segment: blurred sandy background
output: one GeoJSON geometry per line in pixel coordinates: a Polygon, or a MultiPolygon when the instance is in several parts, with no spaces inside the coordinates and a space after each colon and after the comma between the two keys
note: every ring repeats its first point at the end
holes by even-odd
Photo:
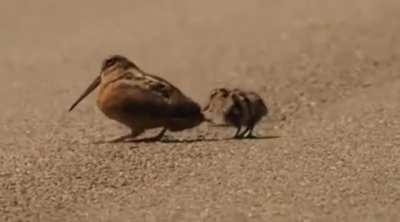
{"type": "Polygon", "coordinates": [[[123,1],[41,1],[3,0],[0,7],[0,221],[297,221],[400,221],[400,74],[400,3],[395,0],[338,0],[334,1],[308,0],[249,0],[187,1],[183,0],[123,1]],[[71,114],[65,113],[68,107],[99,72],[101,60],[114,53],[126,55],[146,71],[157,74],[173,82],[187,94],[203,104],[210,90],[219,86],[242,87],[260,92],[273,113],[256,129],[259,135],[281,137],[275,139],[235,141],[222,139],[232,136],[234,129],[218,129],[203,125],[199,128],[180,133],[169,134],[170,138],[186,139],[195,138],[199,135],[220,140],[191,143],[113,144],[96,145],[92,142],[121,135],[126,129],[105,118],[96,107],[93,95],[87,99],[71,114]]]}

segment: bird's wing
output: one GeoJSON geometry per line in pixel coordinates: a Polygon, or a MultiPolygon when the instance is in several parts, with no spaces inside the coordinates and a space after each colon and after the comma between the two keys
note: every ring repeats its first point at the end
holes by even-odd
{"type": "Polygon", "coordinates": [[[180,92],[180,90],[171,83],[168,81],[156,75],[149,73],[141,71],[143,75],[144,75],[148,78],[154,80],[152,81],[157,82],[161,84],[166,85],[167,85],[169,89],[170,88],[176,91],[180,92]]]}
{"type": "MultiPolygon", "coordinates": [[[[130,115],[138,115],[156,118],[183,119],[188,118],[201,114],[201,110],[199,105],[183,95],[178,97],[168,95],[165,93],[164,88],[150,88],[146,86],[138,84],[128,84],[122,82],[116,87],[119,96],[115,96],[114,100],[117,100],[121,106],[122,111],[130,115]]],[[[172,92],[172,95],[175,93],[180,93],[178,92],[172,92]]]]}
{"type": "Polygon", "coordinates": [[[182,92],[173,85],[160,77],[146,73],[138,72],[135,70],[126,70],[120,78],[111,83],[110,88],[111,86],[113,94],[111,102],[115,104],[118,103],[123,112],[130,115],[139,115],[148,116],[154,118],[176,118],[181,119],[189,118],[192,116],[200,115],[201,111],[200,106],[182,93],[182,92]]]}
{"type": "Polygon", "coordinates": [[[134,115],[147,116],[154,118],[166,118],[171,115],[171,107],[166,97],[154,91],[138,85],[127,85],[121,84],[118,86],[119,96],[118,98],[122,111],[130,115],[134,115]]]}

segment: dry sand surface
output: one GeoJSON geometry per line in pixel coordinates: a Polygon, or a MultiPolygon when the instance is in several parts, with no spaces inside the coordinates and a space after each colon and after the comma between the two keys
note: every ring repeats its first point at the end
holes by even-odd
{"type": "Polygon", "coordinates": [[[334,1],[308,0],[237,0],[105,1],[1,0],[0,8],[0,221],[167,221],[226,221],[230,222],[277,221],[400,221],[400,4],[398,0],[338,0],[334,1]],[[128,130],[108,119],[96,108],[94,95],[90,96],[70,114],[67,109],[99,71],[101,59],[115,53],[124,54],[133,60],[146,71],[157,74],[174,83],[199,103],[204,104],[209,91],[218,86],[241,87],[259,92],[270,107],[271,115],[256,128],[262,139],[246,140],[229,140],[235,129],[210,127],[206,123],[195,129],[179,133],[168,133],[168,142],[148,143],[100,144],[96,142],[122,135],[128,130]]]}

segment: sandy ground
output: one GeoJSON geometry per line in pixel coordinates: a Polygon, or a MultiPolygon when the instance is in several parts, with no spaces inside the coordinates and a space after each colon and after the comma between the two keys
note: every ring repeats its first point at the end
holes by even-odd
{"type": "Polygon", "coordinates": [[[322,1],[318,0],[280,1],[267,0],[141,1],[40,1],[2,0],[0,11],[0,221],[227,221],[231,222],[274,221],[400,221],[400,3],[396,0],[350,0],[322,1]],[[271,115],[257,127],[257,134],[265,138],[253,140],[229,140],[235,129],[213,128],[204,124],[193,130],[168,134],[169,143],[137,144],[96,144],[96,142],[122,135],[128,130],[104,117],[96,107],[94,95],[88,98],[72,114],[65,111],[99,71],[101,59],[115,53],[127,55],[144,69],[168,79],[193,98],[203,104],[210,90],[219,86],[240,87],[255,90],[261,94],[271,109],[271,115]]]}

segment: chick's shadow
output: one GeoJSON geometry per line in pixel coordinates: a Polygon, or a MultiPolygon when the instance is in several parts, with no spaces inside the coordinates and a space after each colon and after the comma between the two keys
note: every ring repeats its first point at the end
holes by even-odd
{"type": "Polygon", "coordinates": [[[172,138],[157,140],[157,141],[146,139],[148,138],[130,140],[117,142],[107,141],[100,141],[94,143],[96,144],[123,144],[130,143],[134,144],[143,143],[159,143],[172,144],[170,143],[177,144],[188,144],[192,143],[209,142],[229,141],[233,141],[254,140],[264,140],[277,139],[282,137],[280,136],[259,136],[261,137],[243,138],[235,138],[231,137],[227,138],[206,138],[186,139],[172,139],[172,138]]]}

